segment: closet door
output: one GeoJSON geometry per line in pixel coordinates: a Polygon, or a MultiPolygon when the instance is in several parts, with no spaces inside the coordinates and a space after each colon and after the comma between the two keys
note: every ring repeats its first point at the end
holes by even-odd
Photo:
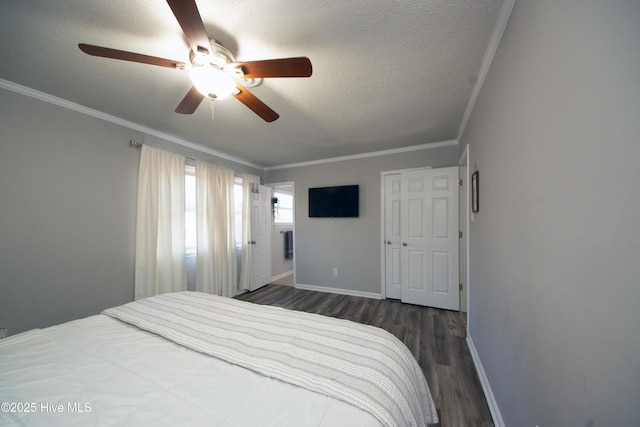
{"type": "Polygon", "coordinates": [[[401,210],[401,173],[384,175],[384,210],[384,234],[385,238],[384,243],[385,273],[385,292],[386,298],[401,299],[402,295],[401,274],[401,220],[400,216],[401,210]]]}
{"type": "Polygon", "coordinates": [[[413,170],[401,173],[401,264],[402,302],[454,310],[459,310],[458,207],[458,166],[449,168],[413,170]]]}

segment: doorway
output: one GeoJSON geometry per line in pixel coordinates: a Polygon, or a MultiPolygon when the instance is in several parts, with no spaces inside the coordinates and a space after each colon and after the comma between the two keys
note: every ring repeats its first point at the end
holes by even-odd
{"type": "Polygon", "coordinates": [[[294,181],[268,184],[273,189],[272,210],[272,252],[271,265],[272,277],[270,283],[291,286],[295,286],[295,199],[295,186],[294,181]]]}

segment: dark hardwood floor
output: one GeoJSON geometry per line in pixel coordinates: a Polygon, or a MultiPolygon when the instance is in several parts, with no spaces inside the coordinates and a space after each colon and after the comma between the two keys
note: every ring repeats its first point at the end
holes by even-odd
{"type": "Polygon", "coordinates": [[[260,304],[270,305],[346,319],[383,328],[402,340],[416,358],[424,372],[439,413],[440,427],[488,427],[494,425],[466,342],[466,321],[463,313],[406,304],[393,300],[380,300],[296,289],[292,287],[270,284],[256,291],[240,295],[235,298],[260,304]]]}

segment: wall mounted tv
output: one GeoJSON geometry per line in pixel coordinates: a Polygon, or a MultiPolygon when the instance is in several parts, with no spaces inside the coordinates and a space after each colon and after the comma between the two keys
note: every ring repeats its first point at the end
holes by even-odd
{"type": "Polygon", "coordinates": [[[327,218],[350,217],[359,217],[359,185],[349,185],[347,186],[321,187],[315,188],[309,188],[309,217],[323,217],[327,218]]]}

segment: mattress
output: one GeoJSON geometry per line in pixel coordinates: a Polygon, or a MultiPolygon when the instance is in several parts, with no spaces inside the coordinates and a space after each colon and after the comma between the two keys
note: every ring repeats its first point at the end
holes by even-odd
{"type": "Polygon", "coordinates": [[[373,414],[337,398],[274,378],[186,347],[158,335],[109,316],[102,314],[40,330],[29,331],[0,341],[0,426],[85,426],[90,425],[175,426],[378,426],[383,424],[373,414]]]}

